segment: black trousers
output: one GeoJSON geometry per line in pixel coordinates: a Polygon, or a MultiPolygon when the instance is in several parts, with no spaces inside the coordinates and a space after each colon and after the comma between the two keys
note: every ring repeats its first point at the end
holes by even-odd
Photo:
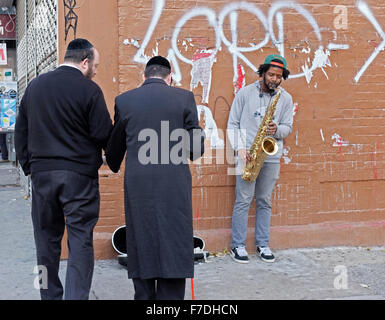
{"type": "Polygon", "coordinates": [[[137,300],[184,300],[185,292],[186,279],[182,278],[174,279],[163,278],[151,279],[146,279],[134,278],[133,281],[135,292],[134,299],[137,300]]]}
{"type": "Polygon", "coordinates": [[[7,141],[6,137],[8,136],[4,133],[0,133],[0,147],[2,158],[2,160],[8,160],[8,154],[7,141]]]}
{"type": "Polygon", "coordinates": [[[36,172],[31,175],[32,183],[32,218],[39,270],[44,270],[48,274],[40,276],[42,279],[46,278],[46,283],[40,282],[40,292],[42,300],[57,300],[63,298],[63,287],[58,275],[61,255],[61,242],[66,226],[68,238],[68,258],[65,285],[65,299],[72,300],[88,300],[90,291],[94,266],[93,230],[98,220],[100,203],[98,179],[79,174],[75,172],[62,170],[36,172]]]}

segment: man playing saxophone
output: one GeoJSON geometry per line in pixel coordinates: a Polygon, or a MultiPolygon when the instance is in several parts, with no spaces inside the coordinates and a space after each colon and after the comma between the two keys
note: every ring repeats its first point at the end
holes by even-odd
{"type": "Polygon", "coordinates": [[[293,104],[291,95],[283,88],[278,88],[283,80],[287,79],[290,73],[285,58],[278,55],[268,55],[265,60],[264,64],[260,65],[258,72],[261,80],[247,86],[240,90],[235,97],[230,111],[227,128],[229,140],[237,155],[236,160],[236,186],[235,190],[236,198],[233,210],[232,221],[232,235],[230,256],[238,263],[249,263],[248,254],[246,250],[246,242],[248,226],[248,213],[254,194],[256,198],[256,211],[255,242],[257,253],[264,262],[274,262],[275,258],[269,247],[271,208],[271,196],[276,183],[279,177],[281,156],[283,151],[283,140],[292,132],[293,114],[293,104]],[[259,129],[263,121],[268,121],[264,130],[264,134],[275,139],[278,150],[275,154],[267,155],[255,180],[247,181],[243,170],[248,163],[253,160],[253,156],[250,152],[250,148],[260,133],[259,129]],[[275,109],[271,121],[264,116],[273,104],[275,109]]]}

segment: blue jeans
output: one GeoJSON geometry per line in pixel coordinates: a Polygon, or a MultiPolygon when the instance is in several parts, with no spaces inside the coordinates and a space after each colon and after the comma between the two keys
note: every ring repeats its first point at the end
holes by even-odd
{"type": "Polygon", "coordinates": [[[261,247],[268,246],[270,234],[271,202],[271,196],[276,183],[279,177],[280,167],[280,163],[269,163],[265,162],[256,181],[252,183],[242,180],[241,175],[236,175],[236,199],[233,210],[232,221],[232,235],[231,248],[239,246],[245,246],[246,242],[248,225],[248,214],[250,206],[254,196],[256,197],[256,215],[255,238],[255,245],[261,247]]]}

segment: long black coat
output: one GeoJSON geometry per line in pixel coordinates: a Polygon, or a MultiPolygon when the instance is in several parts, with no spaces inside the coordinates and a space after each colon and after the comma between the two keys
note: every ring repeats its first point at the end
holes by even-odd
{"type": "Polygon", "coordinates": [[[192,208],[192,180],[187,158],[180,165],[174,160],[176,155],[174,151],[182,149],[177,155],[185,154],[191,161],[202,156],[204,149],[204,134],[199,125],[195,101],[192,92],[182,89],[168,86],[162,79],[151,78],[146,80],[142,86],[118,96],[115,101],[115,123],[106,152],[107,162],[113,172],[117,172],[126,152],[124,191],[125,189],[125,211],[127,235],[128,278],[155,278],[192,278],[194,274],[192,208]],[[175,129],[184,129],[187,138],[182,142],[182,134],[178,140],[171,136],[175,129]],[[187,141],[186,147],[178,148],[187,141]]]}

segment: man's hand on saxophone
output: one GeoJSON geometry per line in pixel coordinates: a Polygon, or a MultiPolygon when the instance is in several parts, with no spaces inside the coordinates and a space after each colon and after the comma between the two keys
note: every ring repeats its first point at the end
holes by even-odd
{"type": "Polygon", "coordinates": [[[245,164],[251,160],[251,156],[247,149],[241,149],[239,150],[238,151],[238,156],[245,164]]]}
{"type": "Polygon", "coordinates": [[[266,133],[269,135],[273,135],[275,134],[277,130],[277,126],[274,122],[270,122],[267,128],[266,133]]]}

